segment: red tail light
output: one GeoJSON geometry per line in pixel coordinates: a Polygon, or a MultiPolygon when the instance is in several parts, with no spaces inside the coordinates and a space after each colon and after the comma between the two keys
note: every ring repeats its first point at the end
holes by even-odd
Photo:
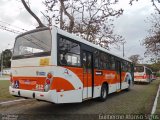
{"type": "Polygon", "coordinates": [[[143,79],[146,79],[147,77],[145,73],[143,76],[143,79]]]}
{"type": "Polygon", "coordinates": [[[46,83],[49,84],[50,84],[50,79],[46,79],[46,83]]]}
{"type": "Polygon", "coordinates": [[[42,94],[39,95],[42,97],[44,97],[44,95],[42,94]]]}

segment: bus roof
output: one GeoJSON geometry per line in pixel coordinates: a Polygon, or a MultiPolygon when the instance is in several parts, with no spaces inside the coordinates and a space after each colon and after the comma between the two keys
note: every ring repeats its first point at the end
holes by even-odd
{"type": "Polygon", "coordinates": [[[92,43],[88,41],[81,38],[81,37],[74,35],[76,34],[69,33],[56,27],[53,27],[53,30],[55,28],[59,34],[61,34],[69,38],[73,39],[74,37],[74,40],[78,41],[90,46],[102,51],[103,51],[110,54],[125,60],[131,62],[129,59],[115,54],[111,53],[112,52],[104,48],[102,48],[102,47],[92,43]]]}
{"type": "Polygon", "coordinates": [[[135,67],[143,67],[152,71],[153,70],[145,65],[141,64],[138,65],[135,65],[135,67]]]}
{"type": "MultiPolygon", "coordinates": [[[[127,61],[132,62],[127,58],[123,57],[113,53],[110,53],[112,52],[104,48],[102,48],[102,47],[92,43],[86,40],[85,40],[78,36],[74,34],[66,32],[66,31],[60,29],[55,26],[50,27],[51,30],[56,30],[58,33],[63,35],[69,38],[73,39],[74,37],[74,40],[78,41],[90,46],[102,51],[103,51],[110,54],[122,59],[126,60],[127,61]]],[[[28,31],[17,36],[16,39],[19,37],[20,37],[26,34],[32,33],[38,31],[47,30],[50,28],[46,27],[42,27],[44,28],[39,28],[32,30],[28,31]]]]}

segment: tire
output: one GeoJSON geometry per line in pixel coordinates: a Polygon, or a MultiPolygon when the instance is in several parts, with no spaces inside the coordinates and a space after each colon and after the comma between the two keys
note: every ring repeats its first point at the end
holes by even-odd
{"type": "Polygon", "coordinates": [[[152,83],[151,82],[151,80],[149,78],[148,84],[152,83]]]}
{"type": "Polygon", "coordinates": [[[103,102],[107,99],[108,93],[108,86],[105,84],[103,84],[101,88],[101,93],[99,99],[102,103],[103,102]]]}

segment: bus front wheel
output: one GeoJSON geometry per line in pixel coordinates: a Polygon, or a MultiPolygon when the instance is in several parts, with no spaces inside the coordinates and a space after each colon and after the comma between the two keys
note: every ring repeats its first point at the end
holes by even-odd
{"type": "Polygon", "coordinates": [[[104,102],[106,99],[108,95],[108,86],[105,84],[103,84],[101,88],[101,90],[100,99],[99,97],[100,101],[104,102]]]}

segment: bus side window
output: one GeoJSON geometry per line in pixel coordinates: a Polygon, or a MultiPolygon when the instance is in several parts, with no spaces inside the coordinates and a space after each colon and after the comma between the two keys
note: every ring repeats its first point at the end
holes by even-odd
{"type": "Polygon", "coordinates": [[[99,68],[99,51],[96,50],[94,53],[94,59],[95,57],[94,62],[94,66],[95,68],[99,68]]]}
{"type": "Polygon", "coordinates": [[[60,54],[60,64],[64,65],[68,65],[67,64],[66,56],[64,54],[60,54]]]}
{"type": "Polygon", "coordinates": [[[106,65],[106,69],[109,70],[111,69],[111,65],[110,56],[109,54],[105,54],[106,65]]]}
{"type": "Polygon", "coordinates": [[[99,65],[100,69],[106,69],[106,64],[107,66],[106,61],[106,57],[105,53],[101,53],[99,59],[100,57],[100,67],[99,65]]]}
{"type": "Polygon", "coordinates": [[[87,58],[88,62],[87,63],[87,67],[88,71],[86,72],[91,73],[92,71],[92,64],[91,60],[92,62],[92,58],[91,54],[88,54],[87,58]]]}
{"type": "Polygon", "coordinates": [[[72,66],[76,66],[80,67],[81,66],[80,57],[80,45],[78,43],[71,40],[67,38],[63,37],[59,37],[59,41],[58,39],[59,45],[58,43],[59,47],[58,45],[59,53],[59,64],[62,65],[72,66]]]}
{"type": "Polygon", "coordinates": [[[111,64],[111,70],[115,70],[115,59],[112,55],[111,57],[111,62],[110,60],[111,64]]]}
{"type": "Polygon", "coordinates": [[[103,55],[104,57],[103,53],[100,53],[99,58],[99,69],[103,69],[104,68],[104,64],[103,55]]]}
{"type": "Polygon", "coordinates": [[[87,57],[86,59],[86,53],[83,53],[82,58],[82,62],[83,72],[86,73],[86,61],[87,57]]]}

